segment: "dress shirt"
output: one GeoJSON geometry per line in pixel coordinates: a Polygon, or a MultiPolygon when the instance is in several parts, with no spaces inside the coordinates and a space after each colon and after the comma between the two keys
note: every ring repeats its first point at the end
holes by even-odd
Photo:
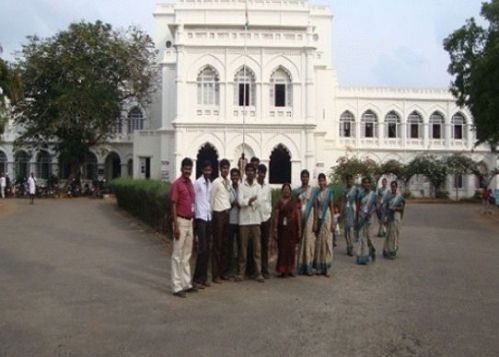
{"type": "Polygon", "coordinates": [[[196,180],[194,184],[195,194],[196,192],[195,207],[195,219],[201,219],[205,221],[211,221],[211,214],[210,199],[212,187],[211,181],[202,176],[196,180]]]}
{"type": "Polygon", "coordinates": [[[239,194],[238,201],[240,206],[239,219],[239,225],[243,226],[248,225],[260,225],[261,221],[258,198],[260,193],[261,186],[255,179],[251,185],[245,180],[239,187],[239,194]],[[257,198],[250,206],[249,204],[249,200],[256,196],[257,198]]]}
{"type": "Polygon", "coordinates": [[[195,193],[193,185],[190,179],[182,177],[179,177],[173,184],[170,191],[170,198],[172,203],[176,205],[176,209],[177,215],[183,216],[185,218],[192,218],[193,214],[193,210],[195,199],[195,193]]]}
{"type": "Polygon", "coordinates": [[[210,200],[210,204],[213,211],[218,212],[222,212],[230,209],[231,207],[230,198],[229,193],[231,185],[229,178],[223,179],[221,176],[214,180],[212,184],[212,188],[210,200]]]}
{"type": "Polygon", "coordinates": [[[261,222],[265,222],[269,220],[271,218],[272,210],[272,192],[271,188],[269,184],[263,183],[261,186],[260,194],[258,199],[259,203],[259,208],[260,212],[261,222]]]}
{"type": "MultiPolygon", "coordinates": [[[[238,208],[237,205],[231,207],[229,217],[229,224],[234,225],[238,225],[239,223],[239,206],[238,208]]],[[[230,204],[236,203],[238,202],[239,188],[235,188],[231,185],[230,192],[230,204]]]]}

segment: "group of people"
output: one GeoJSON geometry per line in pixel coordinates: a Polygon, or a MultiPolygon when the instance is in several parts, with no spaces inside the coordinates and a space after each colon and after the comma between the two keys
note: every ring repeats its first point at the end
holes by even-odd
{"type": "MultiPolygon", "coordinates": [[[[219,164],[219,177],[211,181],[213,168],[209,160],[201,164],[202,175],[193,183],[190,178],[193,168],[192,159],[184,158],[181,164],[181,175],[172,185],[170,193],[173,234],[172,271],[171,270],[173,296],[185,298],[188,294],[228,280],[242,281],[248,276],[261,283],[270,278],[269,257],[271,248],[277,245],[277,259],[276,270],[280,277],[293,277],[297,274],[329,276],[332,265],[334,248],[339,230],[340,207],[335,205],[333,190],[328,186],[326,175],[322,173],[318,175],[318,187],[310,186],[310,173],[306,170],[301,171],[301,186],[293,190],[290,184],[284,184],[281,189],[281,197],[272,208],[272,188],[266,181],[267,167],[254,157],[248,164],[244,158],[239,161],[239,168],[231,168],[228,159],[221,160],[219,164]],[[197,238],[197,254],[194,272],[191,278],[190,261],[195,234],[197,238]],[[208,273],[211,259],[211,281],[208,273]],[[233,251],[237,243],[237,255],[233,251]]],[[[397,190],[397,181],[392,181],[390,191],[386,187],[386,180],[377,192],[372,191],[370,178],[362,178],[362,188],[354,186],[353,176],[348,176],[346,182],[346,191],[341,200],[345,224],[344,232],[347,245],[347,254],[353,256],[353,243],[357,242],[357,263],[365,264],[376,257],[370,234],[371,218],[376,211],[381,222],[380,235],[387,234],[383,253],[385,257],[393,259],[397,254],[400,224],[405,202],[397,190]]]]}
{"type": "MultiPolygon", "coordinates": [[[[0,197],[5,200],[8,189],[13,195],[12,183],[9,176],[3,173],[0,173],[0,197]]],[[[36,192],[36,179],[33,172],[31,173],[26,182],[26,189],[29,195],[30,199],[30,204],[33,204],[36,192]]]]}

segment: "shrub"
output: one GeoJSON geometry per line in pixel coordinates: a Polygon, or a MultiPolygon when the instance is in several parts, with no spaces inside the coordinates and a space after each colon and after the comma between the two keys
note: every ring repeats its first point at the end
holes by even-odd
{"type": "Polygon", "coordinates": [[[112,189],[116,196],[118,205],[130,213],[160,232],[166,232],[170,230],[169,218],[170,216],[170,207],[169,194],[170,184],[157,180],[137,180],[126,178],[117,178],[111,182],[112,189]]]}
{"type": "Polygon", "coordinates": [[[449,192],[447,191],[437,191],[435,194],[435,198],[440,199],[449,199],[449,192]]]}

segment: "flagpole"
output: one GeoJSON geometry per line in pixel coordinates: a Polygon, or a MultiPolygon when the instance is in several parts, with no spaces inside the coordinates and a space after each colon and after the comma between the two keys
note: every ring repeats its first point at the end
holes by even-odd
{"type": "MultiPolygon", "coordinates": [[[[243,62],[243,79],[244,77],[243,86],[243,121],[242,132],[243,142],[242,153],[245,157],[245,131],[247,107],[247,102],[249,105],[249,101],[247,101],[248,96],[247,89],[247,76],[246,78],[247,73],[246,69],[247,59],[247,40],[249,23],[248,10],[248,0],[245,0],[245,14],[244,37],[244,44],[243,53],[244,57],[243,62]]],[[[249,84],[248,87],[249,90],[249,84]]]]}

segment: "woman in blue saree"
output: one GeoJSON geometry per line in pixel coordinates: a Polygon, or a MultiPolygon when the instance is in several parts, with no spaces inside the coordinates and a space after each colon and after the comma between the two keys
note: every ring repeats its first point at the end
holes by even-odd
{"type": "Polygon", "coordinates": [[[357,257],[357,264],[364,265],[368,264],[370,258],[374,261],[376,257],[375,253],[375,249],[371,239],[371,232],[372,216],[376,209],[377,196],[375,192],[371,190],[371,180],[367,177],[362,178],[362,189],[359,193],[357,199],[357,221],[356,228],[358,240],[357,257]]]}
{"type": "Polygon", "coordinates": [[[346,188],[344,193],[343,206],[343,214],[345,218],[345,223],[344,232],[347,248],[347,255],[353,256],[353,232],[355,228],[356,216],[356,203],[358,192],[358,188],[354,185],[353,176],[349,174],[346,178],[346,188]]]}
{"type": "Polygon", "coordinates": [[[311,276],[314,272],[313,267],[313,262],[315,251],[316,238],[315,233],[313,230],[314,220],[314,208],[316,197],[318,190],[314,190],[309,184],[310,174],[306,169],[301,172],[301,179],[302,185],[293,191],[293,197],[299,201],[301,209],[301,214],[302,220],[298,253],[297,272],[299,274],[311,276]]]}
{"type": "Polygon", "coordinates": [[[316,198],[314,211],[315,215],[314,224],[314,230],[317,236],[314,261],[313,267],[318,275],[323,275],[329,278],[329,271],[331,270],[333,258],[333,240],[334,222],[333,218],[334,214],[333,207],[333,192],[327,186],[326,176],[322,173],[318,175],[319,187],[319,191],[316,198]]]}
{"type": "Polygon", "coordinates": [[[383,256],[388,259],[395,259],[397,254],[400,230],[401,223],[405,206],[405,201],[402,195],[397,192],[398,186],[397,182],[393,181],[390,186],[391,190],[386,195],[384,199],[385,216],[385,220],[387,224],[387,234],[384,245],[383,252],[383,256]]]}

